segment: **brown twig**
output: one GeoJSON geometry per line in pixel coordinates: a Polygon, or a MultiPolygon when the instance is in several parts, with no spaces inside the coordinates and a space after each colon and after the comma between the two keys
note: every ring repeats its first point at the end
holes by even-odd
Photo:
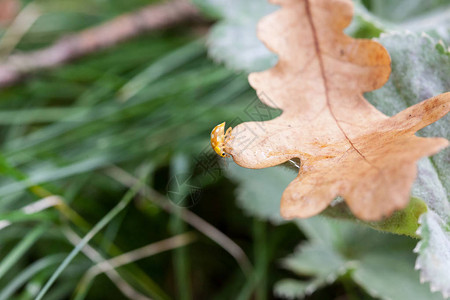
{"type": "Polygon", "coordinates": [[[147,258],[156,254],[181,247],[185,246],[195,241],[196,237],[195,233],[191,232],[187,232],[161,241],[155,242],[145,246],[106,260],[99,262],[88,270],[82,280],[87,283],[93,280],[98,275],[120,267],[144,258],[147,258]]]}
{"type": "MultiPolygon", "coordinates": [[[[142,294],[136,290],[124,280],[112,265],[110,268],[103,270],[110,279],[122,293],[125,296],[129,299],[140,300],[150,300],[152,299],[142,294]]],[[[82,251],[89,259],[97,264],[104,262],[107,262],[99,252],[92,247],[88,245],[83,247],[82,251]]],[[[81,239],[74,231],[67,227],[63,232],[69,241],[75,246],[80,243],[81,239]]]]}
{"type": "Polygon", "coordinates": [[[39,50],[23,53],[17,53],[10,56],[0,65],[0,87],[4,87],[12,84],[21,79],[24,75],[37,70],[51,68],[96,51],[110,47],[118,43],[129,39],[147,31],[158,30],[167,28],[188,20],[199,18],[199,11],[187,0],[174,0],[169,2],[161,4],[147,6],[135,12],[123,15],[101,25],[87,29],[76,34],[62,38],[49,47],[39,50]]]}
{"type": "MultiPolygon", "coordinates": [[[[178,207],[176,209],[165,196],[157,192],[147,185],[143,185],[139,193],[142,196],[169,213],[176,213],[177,210],[181,219],[218,244],[234,258],[237,262],[245,275],[249,276],[253,267],[243,249],[227,236],[209,223],[192,212],[190,210],[178,207]]],[[[105,170],[105,174],[125,186],[132,186],[139,180],[119,167],[113,166],[105,170]]]]}

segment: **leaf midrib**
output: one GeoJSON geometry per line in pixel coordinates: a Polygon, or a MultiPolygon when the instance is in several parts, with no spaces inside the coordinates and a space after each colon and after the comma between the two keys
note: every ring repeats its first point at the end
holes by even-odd
{"type": "Polygon", "coordinates": [[[327,107],[332,117],[339,129],[342,133],[351,146],[363,159],[367,163],[371,166],[379,170],[380,171],[378,167],[372,164],[357,148],[353,143],[341,126],[334,113],[331,107],[329,93],[328,82],[327,77],[325,72],[325,68],[322,56],[322,52],[320,46],[316,29],[312,16],[310,5],[310,0],[305,0],[305,8],[309,24],[310,24],[312,32],[314,44],[314,47],[319,63],[320,70],[325,92],[326,102],[327,107]]]}

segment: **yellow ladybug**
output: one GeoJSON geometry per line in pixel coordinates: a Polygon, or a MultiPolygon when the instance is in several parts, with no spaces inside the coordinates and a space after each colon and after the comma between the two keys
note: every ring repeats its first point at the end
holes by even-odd
{"type": "Polygon", "coordinates": [[[224,122],[214,127],[214,128],[211,133],[211,145],[213,149],[216,153],[222,157],[229,157],[229,153],[226,152],[226,144],[230,137],[230,132],[231,134],[232,129],[231,127],[227,129],[226,134],[225,131],[225,122],[224,122]]]}

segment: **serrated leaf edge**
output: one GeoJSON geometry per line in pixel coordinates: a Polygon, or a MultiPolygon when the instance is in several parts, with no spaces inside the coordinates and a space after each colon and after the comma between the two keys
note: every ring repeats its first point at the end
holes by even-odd
{"type": "MultiPolygon", "coordinates": [[[[423,240],[420,240],[417,244],[415,248],[414,247],[413,252],[417,254],[417,257],[415,265],[415,269],[419,271],[420,273],[420,284],[424,284],[428,282],[430,285],[430,290],[432,293],[436,292],[440,292],[442,295],[444,299],[448,299],[450,297],[450,293],[446,291],[442,290],[435,284],[434,283],[431,278],[428,277],[423,271],[423,266],[421,258],[420,250],[423,244],[423,240]]],[[[418,222],[420,225],[416,233],[416,234],[422,238],[423,238],[422,233],[423,220],[429,212],[422,214],[419,218],[418,222]]]]}

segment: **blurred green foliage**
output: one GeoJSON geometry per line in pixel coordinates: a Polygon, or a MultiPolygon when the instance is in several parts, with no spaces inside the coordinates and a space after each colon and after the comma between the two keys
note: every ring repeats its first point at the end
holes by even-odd
{"type": "MultiPolygon", "coordinates": [[[[229,124],[250,120],[254,115],[268,120],[280,113],[261,114],[254,91],[248,86],[245,73],[237,72],[215,63],[208,57],[204,39],[195,23],[173,29],[145,34],[131,41],[91,55],[55,69],[32,74],[23,82],[0,91],[0,217],[0,299],[34,299],[64,260],[79,242],[73,240],[74,234],[82,238],[119,203],[131,189],[124,181],[113,179],[110,173],[112,166],[118,166],[128,174],[141,180],[174,209],[170,214],[151,202],[155,194],[137,196],[113,218],[108,219],[103,230],[89,241],[90,250],[107,259],[188,231],[195,231],[197,240],[187,246],[139,260],[117,269],[119,276],[138,292],[154,299],[270,299],[290,292],[277,284],[277,296],[271,291],[277,282],[298,273],[305,282],[319,278],[323,274],[297,272],[282,259],[290,254],[299,242],[309,239],[308,245],[315,245],[316,241],[305,223],[298,228],[297,224],[280,221],[278,214],[278,195],[283,189],[283,177],[277,175],[277,181],[258,172],[251,176],[234,166],[217,167],[218,160],[209,147],[209,133],[214,126],[223,121],[229,124]],[[250,259],[252,267],[248,274],[243,273],[237,261],[219,245],[180,219],[181,209],[168,200],[175,177],[186,174],[196,189],[181,190],[181,197],[196,200],[187,208],[220,230],[240,246],[250,259]],[[50,195],[58,195],[63,203],[34,214],[21,209],[50,195]]],[[[24,51],[48,46],[60,37],[97,24],[156,1],[141,0],[125,1],[80,0],[76,1],[43,0],[22,2],[38,6],[42,14],[20,41],[16,50],[24,51]]],[[[373,232],[351,224],[331,223],[326,220],[313,225],[319,236],[333,235],[324,250],[343,257],[342,261],[366,258],[374,252],[362,252],[358,257],[350,254],[354,244],[332,232],[336,229],[363,231],[367,237],[377,236],[382,241],[374,253],[381,257],[374,265],[390,268],[389,253],[394,246],[397,257],[405,257],[398,263],[404,285],[416,289],[418,273],[413,270],[412,240],[373,232]]],[[[95,263],[84,253],[78,253],[62,272],[42,299],[80,299],[85,288],[87,299],[126,299],[115,283],[102,273],[87,285],[81,279],[95,263]]],[[[351,266],[335,276],[328,287],[322,282],[308,299],[334,299],[341,297],[363,299],[399,297],[393,279],[369,286],[374,271],[369,260],[354,273],[351,266]],[[374,292],[385,285],[387,294],[374,292]]],[[[370,18],[385,18],[393,22],[417,15],[419,2],[407,17],[383,14],[382,6],[374,6],[376,1],[363,1],[372,17],[357,13],[352,31],[359,37],[374,37],[386,29],[370,18]]],[[[445,7],[445,1],[433,1],[428,10],[445,7]]],[[[225,51],[229,40],[223,39],[218,44],[225,51]]],[[[289,178],[295,176],[293,172],[277,170],[289,178]]],[[[232,6],[231,12],[247,12],[232,6]]],[[[291,289],[299,288],[298,279],[291,289]]],[[[397,5],[409,6],[404,0],[397,5]]],[[[255,17],[247,24],[255,24],[255,17]]],[[[229,57],[240,57],[238,52],[229,57]]]]}

